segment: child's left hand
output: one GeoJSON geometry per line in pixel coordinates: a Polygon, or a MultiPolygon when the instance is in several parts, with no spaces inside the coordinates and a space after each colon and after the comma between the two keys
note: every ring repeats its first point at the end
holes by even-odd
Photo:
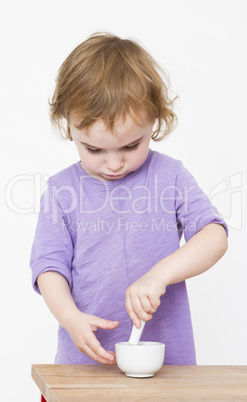
{"type": "Polygon", "coordinates": [[[140,319],[144,321],[148,321],[152,319],[152,314],[155,313],[160,304],[160,298],[166,291],[166,287],[162,280],[154,273],[149,273],[149,272],[129,286],[126,292],[126,301],[125,303],[127,311],[134,325],[140,329],[141,323],[140,319]]]}

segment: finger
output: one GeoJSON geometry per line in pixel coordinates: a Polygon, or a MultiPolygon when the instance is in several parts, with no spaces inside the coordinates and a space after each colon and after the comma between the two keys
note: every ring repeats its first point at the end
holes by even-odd
{"type": "Polygon", "coordinates": [[[103,359],[105,363],[106,362],[110,363],[114,362],[114,356],[110,353],[107,352],[101,345],[97,338],[92,334],[88,340],[86,340],[86,346],[88,346],[93,353],[97,356],[97,361],[103,362],[102,361],[103,359]]]}
{"type": "MultiPolygon", "coordinates": [[[[140,298],[136,296],[132,296],[131,300],[131,304],[133,312],[134,312],[135,316],[137,316],[139,320],[148,321],[152,318],[152,315],[144,311],[140,298]]],[[[138,328],[141,326],[138,326],[134,323],[137,327],[138,328]]]]}
{"type": "Polygon", "coordinates": [[[151,303],[148,297],[144,297],[140,299],[141,304],[144,311],[149,314],[153,314],[156,311],[151,304],[151,303]]]}
{"type": "Polygon", "coordinates": [[[136,296],[132,298],[132,306],[135,313],[138,317],[139,318],[144,321],[148,321],[153,317],[149,313],[145,311],[142,305],[142,300],[144,300],[147,298],[140,298],[136,296]]]}
{"type": "Polygon", "coordinates": [[[135,313],[132,307],[132,304],[131,299],[129,295],[127,295],[126,298],[125,303],[126,309],[130,318],[135,326],[138,328],[142,327],[141,326],[141,322],[137,315],[135,313]]]}
{"type": "Polygon", "coordinates": [[[115,357],[115,352],[113,351],[107,351],[107,353],[111,354],[115,360],[116,355],[115,357]]]}
{"type": "Polygon", "coordinates": [[[139,314],[141,320],[146,322],[151,320],[153,316],[152,315],[152,314],[144,312],[144,311],[143,309],[141,314],[140,312],[140,316],[139,314]]]}
{"type": "Polygon", "coordinates": [[[109,364],[116,364],[116,356],[114,351],[107,351],[107,353],[111,355],[113,358],[112,363],[109,364]]]}
{"type": "Polygon", "coordinates": [[[160,297],[159,299],[156,295],[150,294],[149,293],[148,297],[151,305],[154,310],[156,311],[160,305],[161,301],[160,302],[160,297]]]}
{"type": "Polygon", "coordinates": [[[114,329],[118,327],[119,325],[119,321],[113,321],[105,319],[100,318],[95,316],[92,316],[91,325],[93,332],[97,331],[98,328],[107,329],[114,329]]]}
{"type": "Polygon", "coordinates": [[[107,351],[101,346],[99,341],[95,338],[96,339],[90,340],[90,344],[88,344],[88,345],[95,354],[101,358],[105,359],[106,360],[112,361],[113,360],[113,356],[111,354],[107,353],[107,351]]]}
{"type": "Polygon", "coordinates": [[[110,360],[103,358],[98,355],[87,345],[85,345],[82,351],[85,354],[95,361],[102,364],[106,364],[110,365],[112,364],[116,364],[115,356],[112,355],[112,360],[110,360]]]}

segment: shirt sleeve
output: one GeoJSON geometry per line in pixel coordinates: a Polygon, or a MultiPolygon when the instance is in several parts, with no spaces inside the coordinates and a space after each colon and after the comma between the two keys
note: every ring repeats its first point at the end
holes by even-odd
{"type": "Polygon", "coordinates": [[[217,210],[211,203],[208,197],[198,185],[196,181],[189,171],[181,164],[177,177],[175,193],[176,192],[175,200],[176,206],[176,213],[178,226],[178,230],[184,233],[185,242],[187,241],[205,226],[211,223],[215,223],[223,225],[228,236],[228,228],[226,223],[217,210]]]}
{"type": "Polygon", "coordinates": [[[65,277],[71,289],[72,286],[71,263],[73,256],[73,246],[72,241],[66,222],[66,217],[60,205],[53,194],[51,187],[48,187],[41,198],[40,211],[38,220],[31,252],[30,265],[32,272],[32,284],[36,292],[40,294],[40,291],[37,284],[37,277],[41,274],[48,271],[53,271],[58,273],[65,277]]]}

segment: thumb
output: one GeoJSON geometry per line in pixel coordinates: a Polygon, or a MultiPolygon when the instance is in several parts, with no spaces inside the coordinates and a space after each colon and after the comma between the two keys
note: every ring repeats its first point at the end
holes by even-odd
{"type": "Polygon", "coordinates": [[[97,317],[94,316],[92,322],[92,327],[95,327],[92,329],[97,330],[98,328],[107,329],[113,329],[118,327],[119,325],[119,321],[113,321],[105,319],[104,319],[97,317]]]}

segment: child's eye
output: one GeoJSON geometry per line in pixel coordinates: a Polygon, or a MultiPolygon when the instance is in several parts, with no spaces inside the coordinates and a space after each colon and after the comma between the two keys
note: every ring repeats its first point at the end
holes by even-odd
{"type": "Polygon", "coordinates": [[[96,149],[86,148],[89,153],[94,154],[100,153],[101,150],[100,149],[96,149]]]}
{"type": "MultiPolygon", "coordinates": [[[[89,153],[93,154],[97,154],[101,152],[101,149],[98,149],[86,148],[89,153]]],[[[124,148],[128,151],[131,151],[137,149],[137,148],[139,144],[138,142],[137,144],[136,144],[132,146],[127,146],[124,148]]]]}
{"type": "Polygon", "coordinates": [[[132,146],[128,146],[128,148],[126,145],[126,150],[130,150],[129,151],[137,149],[137,148],[139,144],[138,142],[137,144],[136,144],[132,146]]]}

